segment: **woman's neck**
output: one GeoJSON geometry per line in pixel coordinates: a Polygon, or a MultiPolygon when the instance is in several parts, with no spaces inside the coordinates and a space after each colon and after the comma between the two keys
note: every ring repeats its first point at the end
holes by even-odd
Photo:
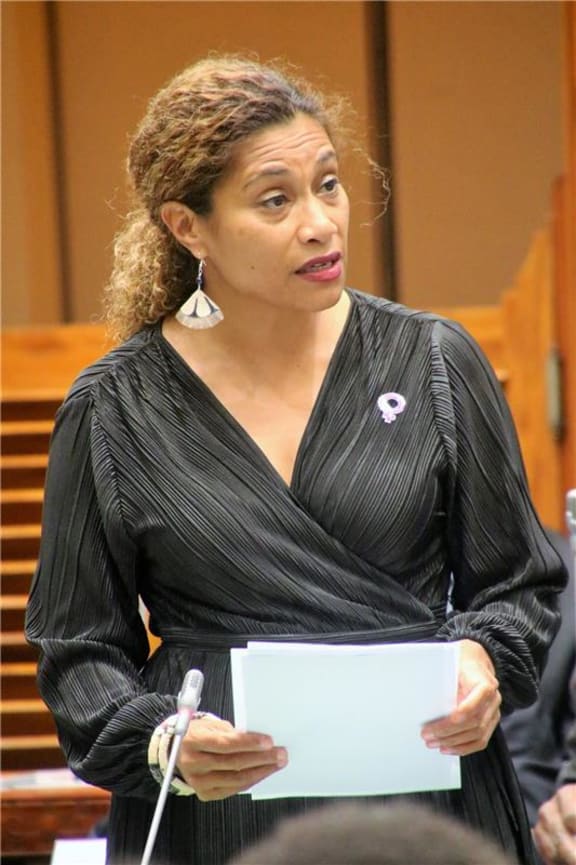
{"type": "Polygon", "coordinates": [[[264,356],[270,360],[276,356],[281,361],[283,357],[296,355],[314,353],[325,344],[337,340],[346,319],[350,303],[348,295],[343,293],[334,305],[318,311],[298,311],[275,307],[268,304],[239,303],[235,306],[228,306],[222,328],[219,334],[215,328],[214,337],[235,354],[239,353],[254,357],[264,356]]]}
{"type": "Polygon", "coordinates": [[[315,362],[321,363],[331,355],[346,322],[350,305],[349,295],[344,292],[333,306],[319,311],[301,312],[250,302],[228,303],[224,311],[224,320],[213,328],[199,331],[188,331],[171,318],[166,321],[163,330],[164,334],[181,353],[191,361],[209,360],[225,357],[248,370],[264,363],[269,371],[276,370],[281,374],[283,367],[289,363],[293,371],[295,365],[304,367],[315,362]]]}

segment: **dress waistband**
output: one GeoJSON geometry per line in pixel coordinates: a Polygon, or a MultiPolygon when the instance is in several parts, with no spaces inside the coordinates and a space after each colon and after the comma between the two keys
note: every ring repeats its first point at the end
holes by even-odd
{"type": "Polygon", "coordinates": [[[164,645],[195,648],[201,651],[223,652],[233,648],[244,648],[249,641],[321,643],[330,644],[367,644],[426,641],[436,637],[438,630],[445,619],[445,611],[434,610],[433,613],[442,613],[434,621],[410,625],[393,626],[389,628],[355,631],[284,633],[205,633],[193,632],[183,628],[166,628],[159,635],[164,645]]]}

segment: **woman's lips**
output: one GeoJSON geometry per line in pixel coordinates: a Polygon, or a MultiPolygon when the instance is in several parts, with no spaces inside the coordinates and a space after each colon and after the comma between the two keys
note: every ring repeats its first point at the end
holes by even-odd
{"type": "Polygon", "coordinates": [[[342,273],[342,258],[340,253],[334,253],[324,256],[320,256],[310,260],[302,267],[295,271],[297,275],[309,281],[318,282],[330,281],[339,278],[342,273]]]}

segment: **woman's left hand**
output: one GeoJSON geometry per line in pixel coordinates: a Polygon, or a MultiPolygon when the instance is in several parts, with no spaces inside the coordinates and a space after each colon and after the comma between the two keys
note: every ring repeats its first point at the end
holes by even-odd
{"type": "Polygon", "coordinates": [[[485,749],[500,719],[500,711],[501,697],[494,667],[489,655],[479,643],[469,640],[463,640],[459,642],[460,650],[457,705],[450,715],[427,723],[422,727],[422,736],[428,747],[439,749],[441,753],[461,756],[465,756],[485,749]]]}

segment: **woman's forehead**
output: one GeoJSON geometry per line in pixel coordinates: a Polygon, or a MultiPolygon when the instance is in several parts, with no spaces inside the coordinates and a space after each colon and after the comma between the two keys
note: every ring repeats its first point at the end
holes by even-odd
{"type": "Polygon", "coordinates": [[[253,175],[268,169],[273,174],[276,165],[279,172],[283,168],[289,168],[291,164],[324,162],[336,157],[335,148],[325,128],[316,119],[303,115],[299,115],[293,119],[284,123],[267,127],[249,136],[236,146],[230,166],[231,170],[243,184],[253,175]]]}

